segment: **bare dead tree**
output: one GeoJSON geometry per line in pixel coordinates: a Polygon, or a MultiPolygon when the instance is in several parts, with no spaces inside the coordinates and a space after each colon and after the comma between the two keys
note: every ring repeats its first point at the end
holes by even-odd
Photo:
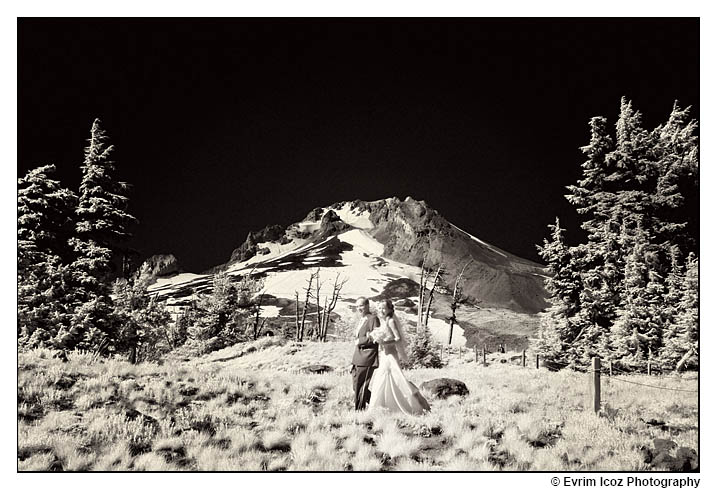
{"type": "Polygon", "coordinates": [[[255,309],[255,316],[252,327],[252,333],[254,341],[258,338],[260,332],[266,321],[266,318],[262,318],[260,323],[260,317],[261,309],[265,292],[261,291],[257,299],[253,308],[255,309]]]}
{"type": "Polygon", "coordinates": [[[298,292],[295,291],[295,325],[296,331],[295,337],[297,341],[300,341],[300,334],[299,313],[299,296],[298,292]]]}
{"type": "Polygon", "coordinates": [[[424,319],[422,325],[428,325],[428,320],[429,318],[431,305],[433,301],[436,287],[442,280],[442,275],[444,272],[444,265],[440,263],[438,266],[433,279],[432,286],[428,293],[427,301],[424,315],[424,319]]]}
{"type": "Polygon", "coordinates": [[[322,316],[320,304],[320,293],[322,284],[320,281],[320,269],[322,268],[317,268],[315,286],[316,284],[316,311],[317,319],[316,324],[317,328],[313,334],[313,337],[320,338],[322,329],[322,316]]]}
{"type": "Polygon", "coordinates": [[[328,328],[332,312],[336,306],[338,300],[342,289],[349,279],[340,280],[340,276],[337,272],[332,289],[331,298],[330,301],[328,295],[325,299],[323,322],[320,326],[320,332],[319,337],[322,342],[326,342],[328,328]]]}
{"type": "Polygon", "coordinates": [[[423,314],[425,291],[426,293],[426,285],[429,276],[431,272],[431,268],[427,264],[427,258],[429,250],[427,249],[424,254],[422,259],[421,266],[421,270],[419,286],[418,304],[417,309],[418,314],[417,327],[422,325],[423,314]]]}
{"type": "Polygon", "coordinates": [[[450,345],[452,340],[454,324],[456,323],[456,311],[459,305],[466,301],[467,297],[463,296],[462,289],[463,291],[463,277],[466,269],[473,260],[471,258],[463,267],[460,273],[455,279],[451,305],[450,304],[452,313],[449,319],[450,326],[449,330],[448,343],[450,345]]]}
{"type": "Polygon", "coordinates": [[[309,304],[309,301],[312,296],[312,285],[316,276],[316,273],[312,273],[307,281],[307,286],[305,290],[306,294],[303,308],[301,321],[299,329],[299,337],[298,341],[303,341],[304,336],[306,316],[309,304]]]}

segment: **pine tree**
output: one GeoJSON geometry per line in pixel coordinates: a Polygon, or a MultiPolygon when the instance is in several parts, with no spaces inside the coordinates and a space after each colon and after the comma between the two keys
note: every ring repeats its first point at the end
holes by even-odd
{"type": "Polygon", "coordinates": [[[611,331],[611,342],[614,358],[629,365],[643,364],[653,353],[658,354],[663,340],[663,323],[661,317],[661,308],[664,296],[663,278],[657,272],[659,264],[655,246],[651,245],[645,231],[638,229],[633,250],[626,261],[625,274],[625,292],[618,310],[618,317],[611,331]]]}
{"type": "Polygon", "coordinates": [[[77,291],[77,299],[72,328],[65,331],[63,341],[66,347],[78,346],[83,348],[100,350],[111,349],[116,339],[116,325],[112,317],[113,308],[110,296],[113,261],[122,251],[120,243],[129,237],[129,226],[137,220],[127,212],[128,201],[127,192],[129,187],[126,183],[118,181],[114,178],[115,167],[109,156],[115,147],[108,144],[105,132],[101,127],[99,119],[94,119],[89,144],[85,149],[85,154],[79,200],[76,210],[76,236],[71,242],[77,256],[73,264],[73,278],[77,291]]]}
{"type": "Polygon", "coordinates": [[[174,341],[170,327],[170,316],[164,304],[148,293],[147,289],[153,278],[149,273],[149,269],[146,264],[128,280],[122,279],[116,280],[114,286],[114,308],[113,315],[118,326],[117,339],[116,345],[120,351],[127,352],[131,363],[150,358],[155,358],[161,354],[174,348],[174,341]]]}
{"type": "Polygon", "coordinates": [[[59,182],[48,177],[56,171],[53,165],[35,168],[18,180],[18,334],[20,343],[29,346],[51,346],[61,327],[69,325],[71,313],[70,306],[71,289],[68,284],[71,274],[66,263],[70,250],[68,242],[74,227],[72,219],[77,197],[70,191],[61,187],[59,182]]]}
{"type": "Polygon", "coordinates": [[[428,326],[424,325],[419,325],[412,332],[408,333],[409,341],[407,347],[407,365],[416,368],[424,367],[429,368],[438,368],[442,366],[441,356],[439,352],[439,348],[434,341],[428,326]]]}
{"type": "Polygon", "coordinates": [[[112,261],[114,256],[122,252],[121,243],[130,237],[129,228],[136,220],[127,210],[129,198],[127,196],[129,185],[114,178],[115,165],[109,158],[115,146],[107,144],[108,138],[100,125],[100,119],[95,119],[92,126],[89,144],[85,149],[85,158],[82,168],[83,174],[78,205],[76,210],[77,220],[76,230],[77,238],[73,244],[79,256],[77,267],[81,277],[79,282],[90,289],[99,284],[107,283],[108,277],[112,270],[112,261]]]}
{"type": "Polygon", "coordinates": [[[676,102],[667,122],[654,130],[655,138],[654,163],[656,175],[655,191],[652,195],[652,219],[651,228],[658,244],[676,244],[680,249],[685,256],[696,247],[694,235],[697,229],[698,213],[697,191],[698,187],[698,139],[694,134],[697,129],[697,121],[688,120],[689,108],[681,109],[676,102]]]}
{"type": "Polygon", "coordinates": [[[236,287],[225,272],[214,274],[211,294],[201,296],[192,314],[193,324],[187,328],[187,335],[192,344],[199,352],[204,353],[229,346],[243,340],[245,336],[246,320],[249,314],[249,308],[245,308],[239,305],[239,294],[236,287]]]}
{"type": "Polygon", "coordinates": [[[692,252],[686,260],[685,272],[680,291],[680,299],[677,307],[677,311],[672,328],[672,335],[666,339],[665,354],[664,358],[668,363],[668,367],[680,370],[684,368],[696,368],[698,363],[698,343],[699,321],[698,310],[699,306],[698,297],[698,259],[692,252]]]}
{"type": "Polygon", "coordinates": [[[684,256],[696,246],[698,161],[696,122],[688,120],[688,111],[675,104],[668,121],[649,132],[642,127],[642,115],[623,97],[613,139],[604,117],[591,118],[591,142],[581,149],[588,159],[582,164],[582,176],[576,184],[568,187],[567,198],[583,219],[581,226],[587,233],[587,241],[572,247],[555,246],[571,259],[558,262],[553,249],[547,248],[542,256],[557,284],[547,281],[550,307],[543,313],[538,345],[546,356],[565,361],[587,362],[593,355],[634,361],[658,354],[675,360],[677,347],[668,348],[667,341],[677,335],[676,310],[674,255],[684,256]],[[566,296],[564,289],[554,287],[572,275],[581,279],[574,287],[577,297],[566,296]]]}
{"type": "Polygon", "coordinates": [[[19,273],[24,272],[26,268],[43,261],[48,256],[56,256],[62,260],[67,260],[70,252],[68,241],[72,236],[74,228],[73,210],[77,202],[77,196],[71,191],[61,187],[60,182],[49,178],[56,170],[54,164],[31,169],[26,175],[18,180],[18,261],[19,273]]]}
{"type": "Polygon", "coordinates": [[[671,249],[670,259],[671,265],[670,270],[666,277],[664,287],[663,306],[661,310],[661,318],[664,329],[663,337],[664,335],[665,342],[659,353],[659,359],[661,364],[665,367],[674,367],[682,355],[676,349],[674,341],[678,334],[678,326],[677,321],[685,280],[685,266],[680,259],[680,248],[674,245],[671,249]]]}
{"type": "Polygon", "coordinates": [[[581,328],[575,317],[580,307],[579,298],[581,290],[581,283],[579,274],[575,265],[576,258],[570,248],[566,246],[564,239],[565,230],[560,227],[558,216],[554,225],[549,225],[551,241],[544,239],[544,245],[538,247],[539,254],[548,266],[548,276],[545,281],[545,286],[549,296],[550,307],[541,316],[541,322],[538,334],[538,349],[544,356],[567,363],[575,358],[569,351],[572,343],[581,332],[581,328]]]}

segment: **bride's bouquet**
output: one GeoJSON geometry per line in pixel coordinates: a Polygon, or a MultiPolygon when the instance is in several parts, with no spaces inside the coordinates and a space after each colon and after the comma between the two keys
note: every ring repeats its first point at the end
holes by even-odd
{"type": "Polygon", "coordinates": [[[379,327],[372,330],[369,335],[374,341],[380,343],[384,343],[396,340],[387,323],[383,322],[379,327]]]}
{"type": "Polygon", "coordinates": [[[380,326],[371,331],[369,335],[372,339],[372,340],[381,344],[397,341],[394,345],[397,349],[399,360],[406,361],[408,358],[406,350],[407,344],[407,338],[399,319],[395,316],[393,318],[394,324],[398,333],[398,339],[394,334],[388,324],[388,321],[382,322],[380,326]]]}

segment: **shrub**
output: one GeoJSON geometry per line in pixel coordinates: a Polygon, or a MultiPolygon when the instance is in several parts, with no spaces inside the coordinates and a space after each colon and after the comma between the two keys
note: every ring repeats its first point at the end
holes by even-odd
{"type": "Polygon", "coordinates": [[[429,368],[440,368],[442,364],[439,347],[433,340],[430,332],[427,326],[421,325],[416,328],[415,332],[409,334],[409,340],[407,353],[408,357],[407,366],[414,368],[424,367],[429,368]]]}

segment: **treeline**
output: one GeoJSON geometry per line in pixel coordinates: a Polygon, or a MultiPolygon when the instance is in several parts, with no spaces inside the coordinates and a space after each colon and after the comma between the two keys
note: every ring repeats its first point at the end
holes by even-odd
{"type": "Polygon", "coordinates": [[[130,185],[117,179],[115,166],[111,158],[113,149],[98,119],[92,124],[89,145],[85,148],[81,182],[77,193],[65,187],[52,177],[56,170],[52,164],[32,169],[18,181],[18,348],[46,347],[65,350],[84,349],[101,355],[124,354],[132,361],[155,358],[172,349],[188,344],[200,351],[210,351],[258,335],[257,329],[247,333],[251,319],[259,319],[253,296],[262,284],[248,277],[233,284],[223,273],[215,276],[212,293],[197,296],[195,304],[180,317],[179,322],[173,322],[165,304],[148,293],[147,288],[153,279],[150,267],[145,264],[133,273],[129,270],[127,258],[131,251],[124,245],[131,235],[130,229],[138,220],[128,212],[130,185]]]}
{"type": "Polygon", "coordinates": [[[675,105],[667,121],[652,130],[643,129],[640,113],[624,97],[613,134],[604,116],[590,119],[591,141],[582,150],[587,159],[582,165],[582,176],[576,184],[569,186],[566,197],[583,219],[581,226],[588,237],[584,242],[573,246],[567,245],[558,219],[550,227],[550,236],[539,248],[539,254],[547,262],[550,277],[545,281],[551,306],[543,313],[537,343],[538,350],[551,361],[585,366],[594,355],[618,363],[626,369],[645,369],[647,359],[666,369],[698,368],[698,196],[699,166],[697,122],[689,119],[689,109],[675,105]]]}

